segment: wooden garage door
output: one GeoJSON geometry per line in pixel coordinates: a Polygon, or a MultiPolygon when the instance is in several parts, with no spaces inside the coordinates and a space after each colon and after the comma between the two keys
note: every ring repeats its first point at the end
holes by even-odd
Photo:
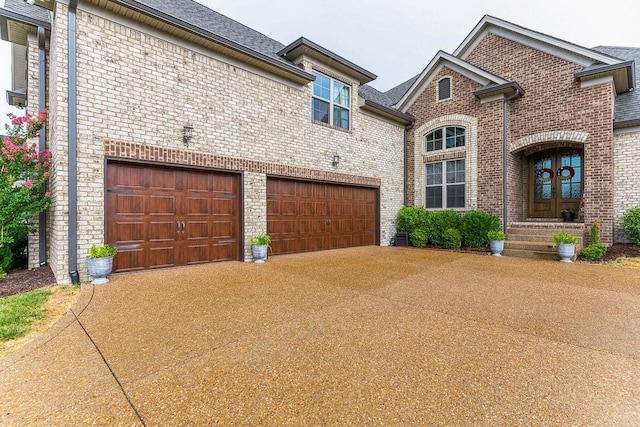
{"type": "Polygon", "coordinates": [[[272,237],[272,253],[281,254],[314,251],[377,244],[377,189],[342,185],[291,180],[276,178],[267,178],[267,231],[272,237]]]}
{"type": "Polygon", "coordinates": [[[106,216],[107,242],[118,247],[119,251],[114,260],[114,272],[148,269],[239,259],[238,239],[239,233],[239,175],[233,174],[125,163],[108,162],[107,167],[107,183],[106,216]]]}

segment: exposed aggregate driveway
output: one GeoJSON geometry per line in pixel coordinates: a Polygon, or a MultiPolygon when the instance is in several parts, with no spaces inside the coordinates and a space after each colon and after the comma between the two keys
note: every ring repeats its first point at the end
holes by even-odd
{"type": "Polygon", "coordinates": [[[268,258],[266,265],[233,262],[112,276],[109,284],[94,287],[84,283],[79,303],[45,336],[0,362],[0,425],[103,425],[194,426],[205,425],[344,426],[348,425],[439,426],[640,426],[640,270],[636,269],[418,249],[374,246],[268,258]]]}

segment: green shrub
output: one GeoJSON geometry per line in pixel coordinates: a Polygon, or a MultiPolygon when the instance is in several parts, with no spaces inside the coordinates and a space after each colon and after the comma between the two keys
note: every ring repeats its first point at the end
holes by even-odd
{"type": "Polygon", "coordinates": [[[412,245],[416,247],[424,247],[426,246],[430,236],[428,229],[424,228],[416,228],[410,235],[410,240],[412,245]]]}
{"type": "Polygon", "coordinates": [[[443,234],[443,243],[444,247],[449,249],[453,249],[461,247],[462,238],[461,233],[458,229],[452,228],[448,228],[443,234]]]}
{"type": "Polygon", "coordinates": [[[496,241],[504,241],[506,237],[504,233],[500,230],[496,230],[498,231],[488,231],[487,234],[488,240],[491,241],[495,240],[496,241]]]}
{"type": "Polygon", "coordinates": [[[556,245],[565,244],[575,244],[577,240],[577,238],[571,234],[565,231],[560,231],[554,234],[553,235],[553,239],[556,245]]]}
{"type": "Polygon", "coordinates": [[[249,241],[251,245],[258,246],[260,246],[269,245],[271,240],[270,235],[267,235],[269,234],[263,232],[258,235],[251,237],[249,241]]]}
{"type": "Polygon", "coordinates": [[[601,259],[606,254],[607,250],[606,244],[598,243],[592,243],[581,250],[580,254],[586,258],[593,259],[601,259]]]}
{"type": "Polygon", "coordinates": [[[107,244],[100,244],[102,245],[93,244],[90,248],[88,252],[88,256],[93,259],[100,258],[110,257],[114,256],[117,252],[117,248],[111,246],[107,244]]]}
{"type": "Polygon", "coordinates": [[[624,229],[626,233],[636,245],[640,245],[640,207],[636,207],[628,210],[622,217],[622,224],[624,229]]]}
{"type": "Polygon", "coordinates": [[[591,228],[591,243],[593,244],[597,244],[601,243],[601,220],[600,218],[596,218],[592,227],[591,228]]]}
{"type": "Polygon", "coordinates": [[[426,223],[429,212],[423,207],[415,207],[405,206],[400,209],[397,217],[396,224],[398,232],[407,232],[412,233],[415,229],[426,227],[426,223]]]}
{"type": "Polygon", "coordinates": [[[474,210],[466,213],[462,219],[460,229],[462,237],[462,242],[464,246],[471,247],[484,247],[488,246],[489,242],[487,235],[488,231],[497,231],[500,227],[499,216],[486,212],[478,210],[474,210]]]}
{"type": "Polygon", "coordinates": [[[430,212],[427,218],[427,227],[430,232],[430,241],[432,244],[441,246],[444,244],[444,240],[443,236],[445,231],[450,228],[458,229],[460,228],[461,220],[460,216],[454,210],[442,210],[440,211],[434,211],[430,212]]]}

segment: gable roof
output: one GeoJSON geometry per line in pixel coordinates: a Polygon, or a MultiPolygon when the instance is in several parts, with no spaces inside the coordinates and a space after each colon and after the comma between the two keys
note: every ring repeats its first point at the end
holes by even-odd
{"type": "MultiPolygon", "coordinates": [[[[488,72],[467,62],[440,50],[425,68],[421,74],[414,79],[410,86],[394,106],[405,113],[409,107],[444,66],[462,75],[481,84],[484,88],[499,87],[506,87],[510,82],[498,76],[488,72]]],[[[392,89],[395,93],[400,93],[399,87],[392,89]]],[[[407,81],[402,85],[407,85],[407,81]]]]}

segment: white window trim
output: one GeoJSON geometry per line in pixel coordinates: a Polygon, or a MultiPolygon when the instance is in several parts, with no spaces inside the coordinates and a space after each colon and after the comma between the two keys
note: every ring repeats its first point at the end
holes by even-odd
{"type": "MultiPolygon", "coordinates": [[[[460,156],[465,158],[466,174],[466,183],[465,209],[456,209],[460,211],[478,208],[478,167],[477,163],[478,151],[478,118],[462,114],[451,114],[437,117],[415,128],[413,135],[416,142],[430,131],[441,127],[458,126],[466,128],[466,140],[465,147],[459,147],[460,156]]],[[[441,155],[453,153],[457,151],[440,151],[423,153],[423,144],[415,143],[414,148],[414,162],[413,179],[415,184],[414,189],[414,201],[416,206],[425,206],[425,169],[424,164],[443,159],[441,155]]]]}
{"type": "Polygon", "coordinates": [[[467,188],[469,181],[467,175],[468,171],[466,158],[456,158],[444,160],[432,161],[424,163],[424,186],[424,201],[423,206],[429,210],[444,210],[448,209],[459,210],[465,210],[468,204],[468,195],[467,188]],[[465,178],[463,183],[446,183],[447,166],[446,168],[448,162],[454,162],[456,161],[464,161],[465,167],[464,165],[465,178]],[[465,199],[464,202],[464,206],[449,207],[447,204],[447,188],[450,186],[457,186],[460,185],[465,185],[464,194],[465,199]],[[436,208],[430,208],[426,206],[427,195],[426,195],[428,187],[442,187],[442,207],[436,208]],[[427,165],[431,164],[442,164],[442,177],[441,184],[433,185],[428,185],[426,182],[427,165]]]}
{"type": "Polygon", "coordinates": [[[464,150],[467,146],[467,142],[468,128],[463,125],[447,125],[432,129],[424,133],[423,138],[423,142],[422,147],[423,153],[428,155],[433,154],[452,151],[457,150],[464,150]],[[446,148],[446,128],[461,128],[465,129],[465,145],[460,147],[446,148]],[[427,135],[438,130],[441,129],[443,134],[442,141],[442,148],[437,150],[429,151],[426,150],[426,142],[427,135]]]}
{"type": "Polygon", "coordinates": [[[331,83],[330,86],[330,99],[328,100],[314,95],[313,86],[314,82],[312,82],[311,89],[311,114],[312,120],[316,123],[320,123],[324,125],[328,125],[334,128],[347,131],[351,131],[352,121],[351,107],[352,101],[351,97],[353,92],[353,88],[350,84],[313,69],[311,73],[317,73],[329,79],[331,83]],[[316,120],[313,117],[313,99],[317,99],[323,102],[329,102],[329,123],[316,120]],[[334,82],[337,82],[345,86],[349,89],[349,107],[334,103],[334,82]],[[347,129],[333,124],[334,114],[334,105],[335,105],[348,111],[348,117],[349,125],[347,129]]]}

